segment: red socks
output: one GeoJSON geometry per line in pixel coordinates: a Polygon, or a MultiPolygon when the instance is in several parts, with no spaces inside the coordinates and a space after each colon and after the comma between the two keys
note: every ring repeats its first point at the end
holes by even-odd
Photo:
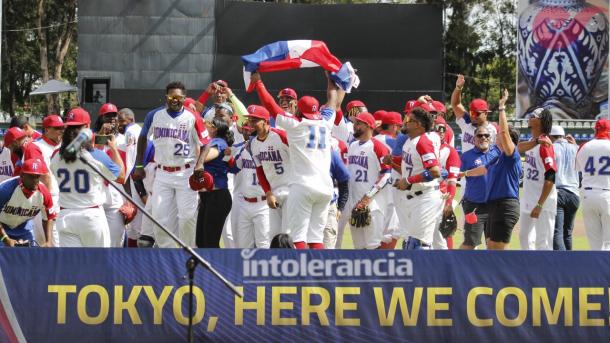
{"type": "Polygon", "coordinates": [[[307,248],[307,244],[305,242],[301,241],[299,242],[294,242],[294,245],[295,249],[305,249],[307,248]]]}
{"type": "Polygon", "coordinates": [[[309,249],[324,249],[324,244],[322,243],[308,243],[309,249]]]}
{"type": "Polygon", "coordinates": [[[295,249],[308,249],[306,248],[313,249],[324,249],[324,247],[323,243],[306,243],[302,241],[300,242],[294,242],[294,245],[295,249]]]}

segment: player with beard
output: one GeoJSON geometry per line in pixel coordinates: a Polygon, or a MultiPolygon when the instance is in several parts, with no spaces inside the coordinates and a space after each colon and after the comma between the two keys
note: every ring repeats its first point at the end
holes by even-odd
{"type": "Polygon", "coordinates": [[[4,137],[4,148],[8,148],[11,153],[11,162],[13,166],[13,175],[16,176],[20,175],[21,167],[23,162],[23,158],[25,146],[29,143],[29,137],[25,131],[17,127],[13,127],[8,129],[4,137]]]}

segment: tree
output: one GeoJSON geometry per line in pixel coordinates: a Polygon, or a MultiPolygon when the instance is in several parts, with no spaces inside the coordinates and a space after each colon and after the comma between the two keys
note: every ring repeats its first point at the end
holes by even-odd
{"type": "MultiPolygon", "coordinates": [[[[76,0],[54,1],[37,0],[36,22],[37,26],[38,40],[40,51],[40,63],[42,82],[44,83],[50,80],[50,76],[58,80],[62,78],[62,71],[66,56],[68,53],[73,39],[76,35],[76,0]],[[49,26],[55,26],[57,30],[49,30],[49,26]]],[[[57,95],[47,96],[47,113],[59,113],[59,104],[57,95]]]]}

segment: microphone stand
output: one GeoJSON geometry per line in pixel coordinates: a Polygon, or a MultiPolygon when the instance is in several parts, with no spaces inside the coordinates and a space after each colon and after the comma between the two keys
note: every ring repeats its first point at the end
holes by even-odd
{"type": "Polygon", "coordinates": [[[190,256],[186,263],[186,267],[189,281],[189,321],[187,335],[187,342],[194,342],[193,327],[192,319],[193,315],[193,296],[194,274],[197,265],[201,265],[210,272],[217,278],[231,291],[236,295],[243,298],[243,293],[238,290],[233,283],[228,280],[223,276],[207,261],[203,258],[190,247],[186,245],[183,241],[161,224],[143,207],[132,199],[125,191],[116,185],[85,158],[81,155],[79,150],[78,155],[79,160],[89,167],[106,181],[124,197],[134,205],[148,218],[168,235],[190,256]]]}

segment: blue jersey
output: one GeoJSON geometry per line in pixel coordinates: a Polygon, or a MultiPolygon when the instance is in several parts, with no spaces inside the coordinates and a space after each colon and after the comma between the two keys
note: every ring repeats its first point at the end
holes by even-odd
{"type": "Polygon", "coordinates": [[[516,147],[511,157],[499,151],[498,146],[493,146],[490,150],[495,150],[500,156],[495,160],[490,160],[488,163],[490,185],[494,186],[488,188],[487,195],[487,201],[489,201],[510,198],[519,199],[519,184],[522,173],[522,167],[520,155],[516,147]]]}
{"type": "MultiPolygon", "coordinates": [[[[494,187],[490,182],[490,173],[480,176],[470,176],[466,177],[467,181],[463,198],[471,202],[478,203],[485,203],[488,191],[486,186],[494,187]]],[[[484,153],[476,147],[463,153],[461,159],[462,164],[461,168],[464,172],[481,166],[487,166],[490,161],[495,161],[501,153],[498,149],[490,149],[484,153]]]]}
{"type": "Polygon", "coordinates": [[[214,184],[215,188],[220,189],[228,189],[228,182],[227,173],[229,168],[228,163],[223,160],[224,156],[224,150],[229,147],[225,140],[221,138],[214,138],[207,144],[211,147],[215,147],[218,151],[219,155],[214,159],[205,163],[204,168],[207,171],[213,176],[214,180],[214,184]]]}
{"type": "Polygon", "coordinates": [[[53,204],[50,192],[41,182],[36,190],[31,191],[23,187],[21,181],[20,177],[15,177],[0,183],[0,221],[5,231],[11,239],[17,239],[32,240],[33,221],[31,220],[41,211],[43,220],[52,220],[57,216],[53,211],[53,204]]]}

